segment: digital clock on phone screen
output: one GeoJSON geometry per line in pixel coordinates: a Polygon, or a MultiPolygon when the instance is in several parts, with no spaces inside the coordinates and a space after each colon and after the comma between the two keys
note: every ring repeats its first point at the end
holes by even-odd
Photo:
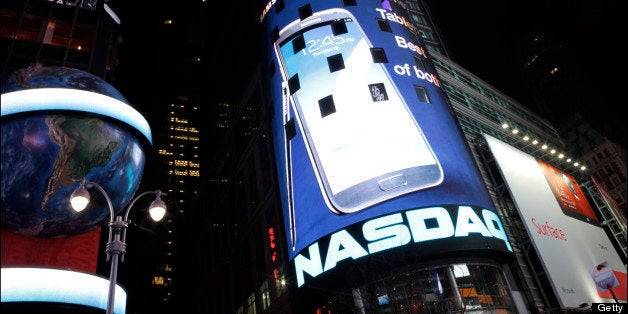
{"type": "MultiPolygon", "coordinates": [[[[338,46],[350,42],[355,42],[354,38],[345,34],[342,36],[330,34],[324,36],[320,38],[308,40],[306,43],[306,49],[303,50],[303,55],[308,53],[313,54],[317,54],[317,52],[328,52],[332,51],[339,50],[338,46]]],[[[350,18],[349,20],[344,22],[351,22],[350,18]]]]}

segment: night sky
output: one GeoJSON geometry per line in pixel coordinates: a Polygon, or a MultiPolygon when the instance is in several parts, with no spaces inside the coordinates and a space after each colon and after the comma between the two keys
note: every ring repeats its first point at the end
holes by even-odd
{"type": "MultiPolygon", "coordinates": [[[[620,86],[619,73],[620,50],[619,5],[617,0],[547,0],[513,1],[488,0],[480,1],[445,0],[426,0],[452,60],[491,85],[549,121],[558,128],[576,113],[581,114],[597,131],[626,148],[626,130],[624,116],[619,113],[620,86]],[[521,47],[525,44],[524,37],[531,31],[540,31],[562,46],[562,57],[581,73],[572,79],[573,87],[564,92],[566,100],[561,103],[550,103],[540,109],[527,100],[530,92],[524,88],[519,78],[519,70],[522,66],[521,47]]],[[[260,37],[251,29],[260,14],[254,4],[248,7],[236,1],[210,3],[207,11],[193,13],[191,20],[188,13],[183,13],[184,19],[176,19],[178,23],[192,23],[206,26],[209,46],[205,47],[207,56],[203,72],[208,74],[201,78],[203,88],[214,91],[214,101],[238,102],[257,63],[251,57],[258,53],[260,37]]],[[[184,5],[173,6],[168,4],[152,5],[145,1],[117,1],[115,3],[123,21],[124,42],[121,48],[119,72],[127,72],[120,84],[131,83],[123,87],[133,102],[147,102],[138,99],[163,88],[154,88],[161,83],[174,84],[190,77],[187,72],[163,76],[168,69],[169,53],[186,53],[176,42],[179,38],[161,34],[159,24],[164,18],[175,17],[186,10],[184,5]],[[136,85],[148,78],[158,79],[156,83],[136,85]],[[149,5],[158,13],[145,14],[149,5]]]]}
{"type": "Polygon", "coordinates": [[[620,81],[618,77],[619,62],[624,59],[619,57],[621,40],[619,9],[618,1],[608,0],[557,0],[507,1],[492,0],[478,1],[426,0],[453,60],[486,82],[547,119],[557,128],[576,113],[580,113],[593,127],[608,138],[626,148],[626,131],[624,115],[620,113],[620,81]],[[563,60],[572,64],[582,73],[574,81],[574,88],[564,94],[570,100],[565,104],[550,104],[545,108],[535,108],[526,102],[527,90],[520,84],[518,72],[522,61],[517,58],[524,36],[532,31],[542,32],[556,42],[562,44],[563,60]]]}

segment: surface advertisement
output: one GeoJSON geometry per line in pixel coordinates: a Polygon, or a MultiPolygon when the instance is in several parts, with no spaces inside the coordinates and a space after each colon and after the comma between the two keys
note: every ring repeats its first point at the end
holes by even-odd
{"type": "Polygon", "coordinates": [[[266,54],[269,66],[269,93],[275,109],[272,126],[290,259],[294,261],[299,285],[347,260],[353,260],[399,247],[417,246],[416,252],[427,255],[458,250],[483,250],[508,252],[512,250],[451,110],[444,97],[438,77],[422,43],[417,41],[414,27],[404,15],[401,2],[372,0],[355,3],[351,1],[273,1],[268,2],[260,17],[269,39],[266,54]]]}
{"type": "Polygon", "coordinates": [[[619,284],[612,289],[620,300],[626,301],[626,269],[613,245],[602,228],[597,217],[577,181],[569,174],[556,168],[488,135],[484,135],[508,188],[530,238],[562,308],[577,308],[584,303],[614,302],[611,292],[598,287],[590,272],[599,265],[606,265],[612,269],[619,284]]]}

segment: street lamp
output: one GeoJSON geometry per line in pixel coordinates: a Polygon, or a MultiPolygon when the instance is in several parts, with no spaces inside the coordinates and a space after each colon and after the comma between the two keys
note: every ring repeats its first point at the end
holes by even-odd
{"type": "Polygon", "coordinates": [[[108,299],[107,310],[106,314],[113,314],[115,292],[115,288],[117,281],[118,261],[120,256],[122,262],[124,262],[124,255],[126,251],[126,230],[130,221],[128,218],[130,210],[138,199],[147,194],[154,194],[156,197],[149,207],[149,212],[151,217],[154,221],[158,221],[162,219],[166,212],[166,205],[160,196],[167,195],[159,190],[143,192],[132,200],[124,212],[124,217],[119,215],[114,218],[115,214],[111,200],[105,190],[96,182],[88,181],[84,179],[72,179],[76,182],[80,182],[79,186],[72,194],[70,200],[72,207],[76,212],[80,212],[86,207],[90,200],[89,192],[86,189],[94,187],[98,189],[105,198],[110,212],[109,232],[108,241],[106,247],[107,261],[112,260],[110,273],[108,299]]]}

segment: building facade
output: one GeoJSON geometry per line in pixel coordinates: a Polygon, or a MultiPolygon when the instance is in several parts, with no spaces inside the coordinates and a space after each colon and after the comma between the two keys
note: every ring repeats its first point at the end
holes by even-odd
{"type": "Polygon", "coordinates": [[[82,70],[93,74],[109,82],[112,82],[116,61],[116,52],[120,38],[116,26],[116,22],[103,8],[104,1],[4,1],[2,9],[2,76],[8,75],[20,69],[39,63],[48,66],[63,66],[82,70]]]}
{"type": "MultiPolygon", "coordinates": [[[[238,244],[225,251],[230,263],[236,260],[242,272],[227,270],[215,273],[214,283],[239,282],[222,290],[219,299],[229,301],[220,309],[240,313],[273,312],[279,307],[284,311],[331,312],[355,311],[360,312],[382,311],[456,312],[456,303],[439,303],[438,289],[428,291],[434,283],[434,278],[450,278],[452,283],[458,287],[460,304],[466,304],[466,311],[501,308],[513,312],[577,312],[587,308],[561,306],[558,295],[552,289],[552,280],[542,267],[542,260],[534,250],[523,219],[499,172],[483,135],[487,134],[578,178],[590,200],[596,200],[602,195],[598,189],[588,189],[591,163],[579,154],[572,154],[554,126],[540,116],[449,59],[447,52],[429,14],[429,8],[422,2],[406,1],[409,19],[416,25],[416,40],[425,45],[437,72],[442,88],[452,109],[488,190],[502,220],[513,248],[514,259],[504,262],[479,262],[471,258],[453,259],[446,262],[395,265],[395,258],[371,258],[368,264],[347,266],[334,282],[336,290],[324,285],[296,289],[290,261],[280,254],[282,269],[290,269],[287,282],[273,275],[275,259],[273,249],[280,225],[270,225],[275,236],[266,239],[264,230],[250,233],[251,225],[269,226],[264,220],[276,221],[282,214],[276,199],[270,209],[255,200],[262,196],[278,197],[280,193],[267,181],[262,187],[258,180],[253,180],[256,192],[252,198],[246,188],[236,186],[260,177],[259,155],[273,155],[272,145],[268,144],[269,116],[273,101],[269,102],[257,94],[264,94],[265,76],[273,72],[272,66],[262,66],[263,74],[252,79],[249,88],[257,91],[245,94],[240,106],[255,104],[261,116],[265,116],[248,142],[237,141],[238,127],[234,124],[223,140],[234,145],[219,149],[216,168],[211,169],[222,179],[221,202],[240,203],[238,213],[230,218],[231,233],[238,244]],[[470,278],[483,278],[483,283],[508,288],[505,294],[488,289],[470,278]],[[283,297],[284,283],[288,283],[291,303],[287,304],[283,297]],[[267,279],[273,284],[267,296],[267,279]],[[246,232],[236,230],[244,222],[246,232]],[[418,307],[433,301],[433,307],[418,307]]],[[[596,201],[596,212],[611,224],[621,223],[620,219],[604,214],[614,211],[596,201]]],[[[625,264],[624,238],[608,234],[625,264]]],[[[262,16],[276,9],[268,4],[262,16]]],[[[284,236],[283,243],[290,243],[289,236],[284,236]]],[[[277,136],[271,136],[269,140],[278,141],[277,136]]],[[[273,5],[284,6],[282,0],[273,5]]],[[[239,119],[236,113],[232,121],[239,119]]],[[[291,248],[278,246],[283,250],[291,248]]]]}

